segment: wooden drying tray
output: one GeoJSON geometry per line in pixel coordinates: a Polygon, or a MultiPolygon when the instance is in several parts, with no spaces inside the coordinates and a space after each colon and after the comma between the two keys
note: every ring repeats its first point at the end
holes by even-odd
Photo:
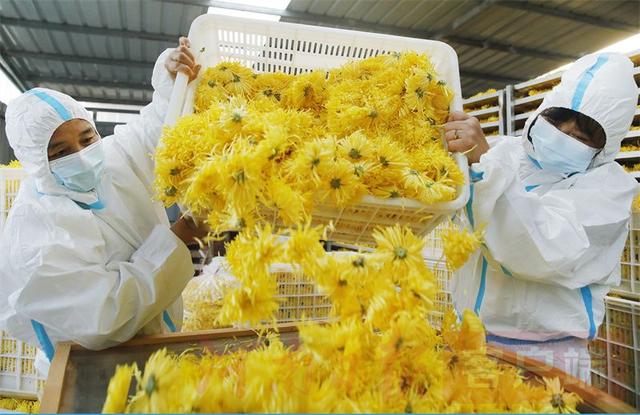
{"type": "MultiPolygon", "coordinates": [[[[178,353],[190,349],[206,347],[215,352],[250,347],[258,343],[255,331],[244,329],[219,329],[190,333],[179,333],[135,338],[118,346],[100,351],[91,351],[74,344],[64,343],[58,345],[44,390],[41,408],[41,413],[91,413],[100,412],[105,398],[108,383],[118,364],[136,362],[141,369],[152,353],[163,347],[178,353]]],[[[634,408],[601,391],[589,386],[557,369],[545,365],[532,359],[516,357],[514,353],[498,347],[487,346],[487,354],[499,362],[520,367],[529,381],[536,382],[542,377],[558,377],[566,390],[577,393],[585,401],[577,408],[582,412],[615,413],[633,413],[638,412],[634,408]]],[[[279,325],[280,338],[285,345],[298,346],[296,324],[289,323],[279,325]]]]}

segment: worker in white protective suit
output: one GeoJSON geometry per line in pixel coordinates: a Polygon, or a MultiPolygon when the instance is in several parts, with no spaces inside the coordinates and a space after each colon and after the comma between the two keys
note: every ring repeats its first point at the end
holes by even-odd
{"type": "MultiPolygon", "coordinates": [[[[153,201],[154,162],[152,157],[158,143],[176,72],[184,72],[193,79],[199,69],[188,47],[188,39],[180,38],[180,48],[166,50],[158,59],[152,75],[153,99],[133,122],[116,127],[114,135],[100,139],[91,115],[77,101],[62,93],[43,88],[32,89],[8,104],[6,115],[8,141],[29,176],[23,183],[5,226],[0,244],[0,327],[19,339],[35,345],[51,360],[57,342],[71,341],[90,349],[103,349],[126,341],[139,333],[147,334],[180,330],[182,319],[181,292],[194,273],[191,256],[186,244],[205,234],[207,230],[184,218],[171,227],[161,204],[153,201]]],[[[48,370],[40,352],[37,364],[41,372],[48,370]]]]}
{"type": "Polygon", "coordinates": [[[510,348],[520,354],[544,361],[588,382],[590,363],[587,347],[588,339],[593,339],[604,317],[604,297],[610,289],[620,283],[620,258],[625,244],[632,200],[639,189],[636,180],[614,161],[634,116],[638,95],[630,60],[623,55],[602,53],[589,55],[578,60],[563,74],[560,84],[548,93],[541,105],[527,121],[521,138],[501,137],[489,146],[477,120],[462,113],[453,113],[444,128],[450,151],[469,151],[471,196],[465,211],[467,220],[472,227],[486,226],[483,245],[454,276],[452,292],[456,310],[472,309],[481,317],[488,333],[488,341],[510,348]]]}

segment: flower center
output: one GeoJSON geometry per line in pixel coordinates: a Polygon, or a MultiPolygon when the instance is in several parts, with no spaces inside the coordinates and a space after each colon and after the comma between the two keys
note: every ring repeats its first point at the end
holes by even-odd
{"type": "Polygon", "coordinates": [[[396,247],[394,250],[395,259],[404,259],[407,257],[408,253],[407,249],[403,247],[396,247]]]}
{"type": "Polygon", "coordinates": [[[232,116],[232,121],[238,123],[242,121],[243,117],[243,115],[239,112],[234,112],[232,116]]]}
{"type": "Polygon", "coordinates": [[[562,394],[561,394],[555,393],[557,394],[553,394],[551,400],[551,405],[555,408],[563,408],[565,405],[563,399],[562,394]]]}
{"type": "Polygon", "coordinates": [[[233,176],[234,181],[238,183],[244,183],[246,179],[246,177],[244,171],[245,170],[238,170],[233,176]]]}
{"type": "Polygon", "coordinates": [[[352,148],[349,152],[349,157],[353,159],[359,159],[362,157],[361,153],[358,149],[354,148],[352,148]]]}
{"type": "Polygon", "coordinates": [[[151,374],[145,386],[145,394],[150,397],[157,388],[157,381],[155,375],[151,374]]]}

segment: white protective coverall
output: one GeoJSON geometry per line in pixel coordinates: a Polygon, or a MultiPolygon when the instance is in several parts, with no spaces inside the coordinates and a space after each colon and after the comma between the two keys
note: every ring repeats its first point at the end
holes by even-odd
{"type": "Polygon", "coordinates": [[[485,242],[456,275],[452,283],[453,299],[457,312],[472,309],[481,317],[489,334],[488,339],[521,351],[527,345],[534,345],[534,352],[557,349],[557,340],[564,340],[582,350],[567,350],[567,356],[579,356],[578,361],[568,362],[561,357],[547,355],[548,362],[588,381],[586,339],[593,339],[604,315],[604,297],[610,288],[620,284],[620,259],[627,235],[631,203],[638,189],[637,181],[613,161],[634,117],[638,95],[630,60],[621,54],[592,54],[579,59],[562,76],[561,83],[548,93],[540,107],[526,122],[522,138],[503,137],[471,167],[471,197],[466,208],[467,219],[473,227],[486,225],[485,242]],[[540,112],[552,106],[573,109],[598,121],[606,133],[606,143],[585,172],[567,176],[544,171],[537,162],[535,150],[528,139],[531,126],[540,112]]]}
{"type": "Polygon", "coordinates": [[[38,346],[49,356],[58,341],[72,341],[90,349],[103,349],[126,341],[140,332],[147,334],[179,330],[182,320],[181,292],[194,273],[189,249],[172,232],[162,204],[152,201],[153,155],[160,136],[173,82],[163,63],[169,51],[165,51],[156,62],[152,79],[154,90],[152,103],[142,109],[139,117],[130,123],[116,127],[114,135],[102,139],[105,156],[104,173],[95,191],[78,193],[59,185],[50,171],[47,153],[48,143],[55,129],[68,119],[83,119],[94,125],[91,115],[77,102],[65,94],[41,88],[27,92],[9,104],[7,111],[7,136],[16,155],[28,173],[6,223],[0,244],[0,286],[0,327],[19,339],[38,346]]]}

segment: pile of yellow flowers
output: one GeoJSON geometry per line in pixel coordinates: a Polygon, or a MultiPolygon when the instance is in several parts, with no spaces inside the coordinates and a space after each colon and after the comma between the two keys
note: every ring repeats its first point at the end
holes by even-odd
{"type": "MultiPolygon", "coordinates": [[[[491,94],[496,92],[498,91],[494,88],[490,88],[486,90],[479,92],[468,98],[474,98],[482,96],[491,94]]],[[[488,109],[488,106],[487,107],[488,109]]]]}
{"type": "Polygon", "coordinates": [[[632,203],[632,211],[635,212],[640,212],[640,194],[634,198],[634,199],[632,203]]]}
{"type": "Polygon", "coordinates": [[[622,147],[621,145],[620,151],[623,152],[640,151],[640,146],[634,145],[623,145],[622,147]]]}
{"type": "Polygon", "coordinates": [[[426,315],[433,308],[435,277],[426,266],[421,254],[424,241],[399,226],[379,230],[375,235],[377,247],[372,253],[359,253],[349,256],[333,256],[325,254],[319,241],[321,228],[299,227],[285,244],[276,242],[269,226],[242,234],[228,246],[228,260],[240,284],[227,293],[219,318],[237,321],[253,321],[267,317],[277,305],[273,300],[273,280],[268,277],[268,263],[285,259],[314,280],[331,298],[335,320],[325,324],[303,322],[298,326],[300,346],[287,348],[275,333],[261,334],[258,347],[219,354],[191,350],[178,355],[160,349],[150,357],[142,372],[134,365],[120,365],[110,382],[103,412],[157,413],[208,412],[293,412],[298,413],[371,412],[574,412],[579,397],[563,391],[557,378],[540,383],[526,382],[516,368],[499,364],[487,356],[485,334],[480,318],[466,310],[460,324],[452,311],[447,312],[440,333],[429,324],[426,315]],[[135,384],[133,395],[128,394],[134,378],[135,384]]]}
{"type": "Polygon", "coordinates": [[[542,89],[532,89],[528,91],[528,95],[531,96],[533,96],[541,94],[548,92],[552,90],[552,88],[546,88],[542,89]]]}
{"type": "Polygon", "coordinates": [[[631,166],[623,165],[624,170],[628,172],[635,172],[640,171],[640,163],[637,163],[631,166]]]}
{"type": "Polygon", "coordinates": [[[17,160],[13,160],[8,163],[9,164],[4,165],[0,164],[0,167],[7,168],[22,168],[22,167],[21,163],[17,160]]]}
{"type": "Polygon", "coordinates": [[[18,399],[12,398],[4,398],[0,397],[0,409],[22,413],[32,413],[36,414],[40,412],[40,402],[33,400],[18,399]]]}
{"type": "Polygon", "coordinates": [[[158,197],[167,205],[178,203],[191,215],[207,218],[213,230],[252,228],[262,218],[275,212],[286,227],[306,222],[315,206],[322,204],[341,207],[357,203],[366,194],[384,198],[408,197],[429,204],[456,199],[458,186],[463,184],[464,176],[441,143],[442,127],[448,116],[452,93],[444,81],[439,80],[427,56],[408,52],[379,56],[349,63],[328,72],[316,71],[293,76],[282,73],[255,73],[237,63],[225,62],[205,71],[196,89],[194,114],[181,117],[175,126],[165,130],[156,155],[156,186],[158,197]]]}
{"type": "Polygon", "coordinates": [[[485,123],[498,121],[499,119],[499,118],[496,114],[485,119],[480,120],[481,123],[485,123]]]}

